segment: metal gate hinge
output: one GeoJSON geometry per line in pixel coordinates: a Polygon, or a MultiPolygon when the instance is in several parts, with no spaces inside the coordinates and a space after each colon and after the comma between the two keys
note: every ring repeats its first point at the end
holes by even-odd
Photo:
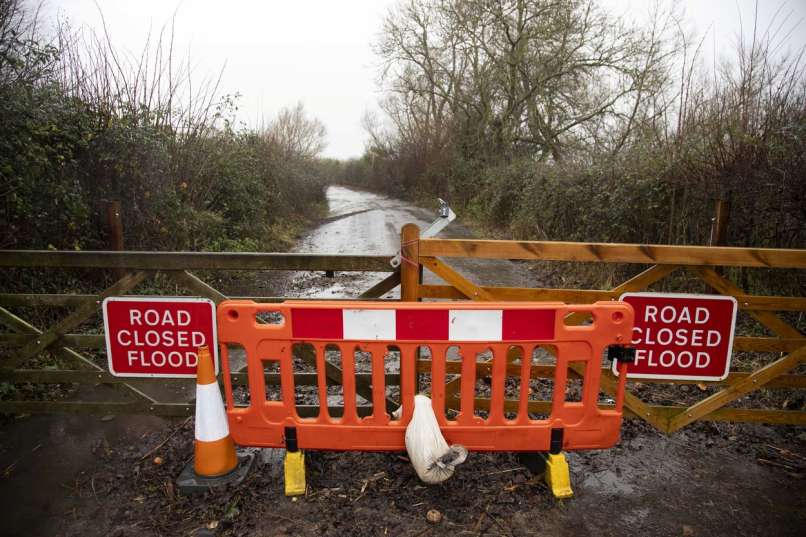
{"type": "MultiPolygon", "coordinates": [[[[449,224],[456,219],[456,215],[449,206],[445,200],[438,198],[440,205],[438,216],[434,221],[425,231],[421,233],[420,238],[428,238],[436,235],[445,228],[449,224]]],[[[394,268],[398,268],[401,263],[401,252],[399,251],[390,261],[390,265],[394,268]]]]}

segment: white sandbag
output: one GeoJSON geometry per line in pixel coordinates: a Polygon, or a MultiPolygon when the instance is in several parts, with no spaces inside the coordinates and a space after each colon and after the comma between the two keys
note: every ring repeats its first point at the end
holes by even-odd
{"type": "Polygon", "coordinates": [[[452,476],[456,466],[466,460],[468,454],[467,449],[460,445],[448,446],[442,434],[432,407],[432,403],[429,397],[422,395],[416,395],[413,416],[406,429],[405,442],[409,458],[412,463],[419,478],[425,483],[436,484],[443,482],[452,476]]]}

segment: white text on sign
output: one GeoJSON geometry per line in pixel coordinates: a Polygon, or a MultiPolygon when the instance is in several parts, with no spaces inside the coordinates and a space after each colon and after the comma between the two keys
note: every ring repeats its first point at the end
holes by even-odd
{"type": "MultiPolygon", "coordinates": [[[[207,344],[205,336],[201,331],[194,331],[148,330],[144,332],[123,329],[117,333],[118,344],[125,347],[150,347],[169,346],[192,347],[196,349],[207,344]]],[[[198,360],[197,351],[189,350],[184,352],[174,351],[166,352],[159,350],[132,350],[126,351],[129,365],[133,365],[138,361],[145,367],[153,366],[162,367],[167,364],[173,367],[196,367],[198,360]]],[[[186,326],[190,325],[191,315],[187,310],[179,310],[175,312],[166,311],[161,314],[154,309],[142,311],[130,310],[130,322],[133,327],[144,326],[186,326]]]]}
{"type": "MultiPolygon", "coordinates": [[[[652,326],[635,326],[632,344],[637,345],[643,344],[667,346],[671,344],[682,347],[718,347],[723,337],[717,330],[697,328],[673,328],[669,326],[657,329],[652,326]]],[[[692,326],[708,324],[710,315],[708,309],[703,307],[690,308],[686,306],[676,307],[671,305],[660,308],[649,304],[644,311],[644,321],[648,323],[658,323],[676,327],[681,325],[692,326]]],[[[636,363],[645,359],[650,367],[670,367],[676,363],[683,368],[695,367],[702,369],[708,367],[711,359],[708,352],[684,350],[677,353],[671,350],[665,350],[656,355],[655,351],[640,347],[636,352],[636,363]]]]}

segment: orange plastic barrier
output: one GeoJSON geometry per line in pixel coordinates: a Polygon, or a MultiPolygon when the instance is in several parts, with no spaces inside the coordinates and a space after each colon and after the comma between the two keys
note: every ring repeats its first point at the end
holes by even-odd
{"type": "Polygon", "coordinates": [[[602,302],[591,305],[567,305],[560,303],[401,303],[312,301],[263,304],[247,301],[224,301],[218,307],[218,334],[224,374],[227,412],[232,436],[239,445],[299,448],[305,449],[377,451],[405,449],[404,433],[413,411],[418,346],[431,348],[431,396],[438,421],[448,444],[459,443],[474,451],[547,451],[606,448],[617,443],[621,424],[625,374],[621,376],[614,410],[598,408],[602,359],[608,346],[629,344],[633,323],[633,309],[624,302],[602,302]],[[532,420],[528,412],[531,359],[535,347],[549,345],[556,347],[556,368],[550,417],[532,420]],[[292,345],[309,342],[315,350],[318,395],[321,406],[318,418],[301,418],[296,411],[292,345]],[[342,417],[330,417],[327,406],[326,347],[340,349],[344,407],[342,417]],[[246,350],[250,404],[244,408],[234,404],[227,345],[240,345],[246,350]],[[445,418],[446,376],[446,355],[450,346],[457,346],[462,356],[459,396],[461,409],[455,419],[445,418]],[[398,420],[387,412],[384,359],[391,346],[400,351],[400,397],[403,412],[398,420]],[[477,353],[492,350],[490,407],[487,419],[474,414],[477,353]],[[356,407],[356,350],[371,354],[372,415],[360,418],[356,407]],[[508,351],[512,346],[521,348],[519,407],[516,419],[507,419],[504,407],[508,351]],[[571,363],[585,366],[581,401],[565,401],[568,368],[571,363]],[[266,400],[264,366],[272,362],[280,363],[281,401],[266,400]],[[593,323],[578,326],[566,325],[565,318],[574,313],[590,313],[593,323]],[[276,324],[260,324],[255,315],[273,314],[276,324]]]}

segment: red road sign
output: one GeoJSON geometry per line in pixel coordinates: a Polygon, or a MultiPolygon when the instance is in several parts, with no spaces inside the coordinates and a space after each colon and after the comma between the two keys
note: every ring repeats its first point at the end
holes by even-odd
{"type": "Polygon", "coordinates": [[[218,373],[215,306],[211,300],[197,298],[109,297],[103,301],[103,311],[109,370],[112,375],[123,377],[159,377],[188,378],[195,377],[198,359],[197,348],[203,345],[208,346],[213,354],[216,371],[218,373]]]}
{"type": "MultiPolygon", "coordinates": [[[[712,381],[725,379],[729,373],[737,307],[737,301],[731,296],[664,293],[625,293],[619,298],[633,306],[635,313],[635,319],[632,344],[636,350],[635,362],[627,366],[627,378],[644,378],[712,381]]],[[[614,360],[613,371],[618,376],[617,365],[614,360]]]]}

